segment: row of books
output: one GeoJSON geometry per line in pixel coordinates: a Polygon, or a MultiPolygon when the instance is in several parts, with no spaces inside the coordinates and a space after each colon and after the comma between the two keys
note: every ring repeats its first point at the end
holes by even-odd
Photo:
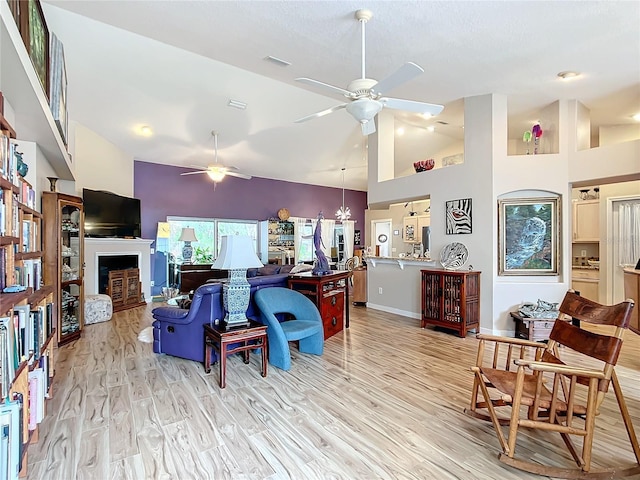
{"type": "Polygon", "coordinates": [[[40,246],[38,240],[38,222],[30,219],[23,219],[22,223],[22,227],[21,248],[22,252],[32,252],[40,250],[40,246]]]}
{"type": "Polygon", "coordinates": [[[53,303],[43,305],[32,308],[28,305],[19,305],[14,307],[13,315],[0,318],[0,394],[3,400],[7,399],[11,384],[21,363],[25,361],[31,366],[40,361],[42,347],[53,331],[53,303]]]}
{"type": "Polygon", "coordinates": [[[11,141],[7,131],[0,131],[0,173],[2,177],[8,180],[15,185],[19,186],[20,180],[17,171],[17,158],[15,154],[17,148],[17,144],[11,141]]]}
{"type": "Polygon", "coordinates": [[[0,235],[8,235],[18,237],[20,232],[19,213],[18,201],[19,197],[18,194],[13,193],[13,201],[11,205],[11,223],[9,227],[8,222],[8,212],[6,195],[12,195],[11,192],[0,189],[0,235]]]}
{"type": "MultiPolygon", "coordinates": [[[[14,265],[15,273],[15,284],[21,285],[28,288],[31,287],[34,291],[39,289],[42,284],[42,260],[39,258],[35,259],[27,259],[22,261],[22,265],[14,265]]],[[[0,262],[2,261],[2,257],[0,254],[0,262]]],[[[0,266],[0,273],[2,273],[2,269],[0,266]]]]}
{"type": "Polygon", "coordinates": [[[19,192],[19,202],[28,207],[35,210],[36,208],[36,192],[28,182],[21,181],[19,192]]]}

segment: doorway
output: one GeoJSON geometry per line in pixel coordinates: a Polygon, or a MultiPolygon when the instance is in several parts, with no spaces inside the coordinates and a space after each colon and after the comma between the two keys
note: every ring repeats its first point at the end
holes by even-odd
{"type": "Polygon", "coordinates": [[[640,258],[640,238],[636,235],[630,234],[620,235],[622,221],[628,229],[634,225],[637,232],[640,219],[638,212],[640,208],[640,196],[626,196],[624,197],[613,197],[608,200],[609,207],[607,213],[608,220],[607,225],[607,238],[611,239],[607,259],[610,266],[608,270],[612,277],[608,283],[610,287],[607,292],[607,302],[613,304],[625,300],[624,285],[624,276],[623,269],[627,267],[633,267],[640,258]],[[627,213],[621,213],[621,208],[624,204],[627,213]]]}
{"type": "Polygon", "coordinates": [[[372,248],[372,255],[384,257],[389,257],[391,254],[391,237],[392,219],[383,219],[381,220],[372,220],[372,226],[371,230],[372,234],[371,242],[372,248]]]}

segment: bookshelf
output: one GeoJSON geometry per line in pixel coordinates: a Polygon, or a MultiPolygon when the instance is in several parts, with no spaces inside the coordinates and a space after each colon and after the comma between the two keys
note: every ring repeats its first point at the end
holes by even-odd
{"type": "Polygon", "coordinates": [[[0,113],[0,292],[7,286],[20,286],[19,291],[0,294],[0,438],[0,460],[9,467],[10,478],[26,474],[27,456],[27,445],[38,440],[38,424],[44,419],[44,404],[46,399],[52,396],[52,384],[54,373],[54,348],[56,344],[55,321],[55,311],[53,301],[54,290],[52,286],[43,284],[42,216],[36,209],[35,193],[31,185],[18,175],[14,143],[10,140],[16,138],[16,133],[0,113]]]}

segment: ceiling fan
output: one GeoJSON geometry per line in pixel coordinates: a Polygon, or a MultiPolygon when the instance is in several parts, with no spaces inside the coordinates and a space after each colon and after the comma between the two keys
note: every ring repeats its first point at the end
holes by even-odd
{"type": "Polygon", "coordinates": [[[214,138],[215,152],[214,163],[206,167],[192,165],[192,167],[199,170],[196,171],[181,173],[181,176],[207,173],[206,174],[213,180],[214,185],[224,179],[226,175],[244,179],[251,179],[252,177],[246,174],[240,173],[236,167],[228,166],[218,162],[218,132],[214,130],[212,134],[214,138]]]}
{"type": "Polygon", "coordinates": [[[382,97],[383,93],[392,89],[424,72],[422,68],[415,63],[409,62],[400,67],[397,71],[379,82],[373,79],[366,78],[365,69],[365,25],[373,16],[372,11],[365,9],[355,11],[355,18],[362,24],[362,76],[350,83],[346,89],[338,87],[305,77],[296,78],[296,81],[317,87],[335,94],[341,94],[350,101],[304,117],[294,121],[298,123],[321,117],[344,108],[349,113],[361,124],[363,136],[375,133],[375,125],[374,118],[384,107],[424,114],[437,115],[445,108],[440,105],[387,97],[382,97]]]}

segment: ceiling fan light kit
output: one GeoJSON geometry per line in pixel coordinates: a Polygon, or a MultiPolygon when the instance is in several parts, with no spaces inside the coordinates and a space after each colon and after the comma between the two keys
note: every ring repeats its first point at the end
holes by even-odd
{"type": "Polygon", "coordinates": [[[366,57],[365,25],[373,16],[372,11],[365,9],[355,11],[355,17],[362,25],[362,55],[361,78],[351,81],[346,90],[320,81],[304,77],[296,78],[297,81],[346,97],[349,102],[303,117],[294,122],[298,123],[321,117],[341,109],[345,108],[361,125],[363,135],[369,135],[376,131],[373,119],[384,107],[388,108],[413,112],[431,116],[439,114],[444,107],[439,105],[388,97],[382,97],[383,93],[392,89],[412,79],[425,71],[420,66],[411,62],[406,63],[395,72],[379,82],[366,77],[365,63],[366,57]]]}
{"type": "Polygon", "coordinates": [[[211,133],[214,138],[214,146],[215,150],[214,159],[214,163],[205,168],[198,166],[193,167],[199,170],[190,172],[180,173],[181,176],[206,173],[214,183],[214,189],[216,184],[222,181],[227,175],[245,179],[249,179],[253,178],[249,175],[238,172],[238,168],[231,166],[226,166],[223,164],[218,162],[218,144],[217,140],[218,136],[218,132],[214,130],[211,133]]]}

